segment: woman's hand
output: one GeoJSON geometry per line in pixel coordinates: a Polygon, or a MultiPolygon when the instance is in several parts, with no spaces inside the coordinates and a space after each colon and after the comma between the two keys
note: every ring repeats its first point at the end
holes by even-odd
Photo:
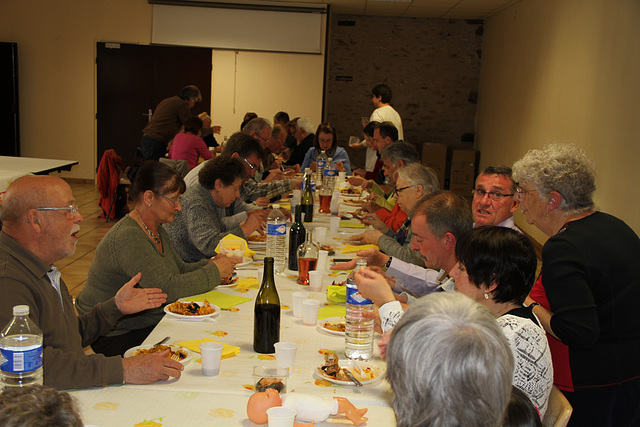
{"type": "Polygon", "coordinates": [[[335,165],[336,169],[340,172],[344,172],[346,171],[344,165],[345,164],[341,161],[339,161],[335,163],[335,165]]]}
{"type": "Polygon", "coordinates": [[[311,171],[315,172],[316,170],[317,165],[316,162],[311,162],[309,166],[309,167],[311,170],[311,171]]]}
{"type": "MultiPolygon", "coordinates": [[[[359,186],[364,188],[365,183],[367,183],[367,180],[360,176],[352,176],[346,180],[353,186],[359,186]]],[[[354,175],[355,175],[356,172],[354,170],[354,175]]]]}
{"type": "Polygon", "coordinates": [[[269,204],[269,199],[265,197],[258,197],[255,202],[257,206],[262,207],[267,207],[269,204]]]}
{"type": "Polygon", "coordinates": [[[384,234],[385,233],[390,229],[377,215],[373,214],[374,215],[367,215],[362,218],[362,221],[364,224],[371,225],[377,230],[384,234]]]}
{"type": "MultiPolygon", "coordinates": [[[[250,214],[246,220],[239,225],[243,232],[245,236],[249,236],[256,230],[261,236],[264,235],[263,226],[265,226],[266,222],[264,217],[264,213],[258,213],[254,214],[250,214]]],[[[264,210],[268,216],[268,210],[264,210]]]]}
{"type": "Polygon", "coordinates": [[[208,262],[213,263],[217,266],[221,278],[227,278],[232,276],[234,269],[234,265],[242,261],[240,258],[230,257],[223,254],[217,255],[208,262]]]}
{"type": "Polygon", "coordinates": [[[375,230],[368,230],[363,233],[358,235],[352,236],[350,240],[355,240],[369,244],[377,244],[379,239],[382,235],[381,231],[375,230]]]}

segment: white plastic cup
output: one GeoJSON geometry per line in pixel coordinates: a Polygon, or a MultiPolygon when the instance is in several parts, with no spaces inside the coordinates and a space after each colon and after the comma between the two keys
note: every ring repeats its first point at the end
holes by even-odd
{"type": "Polygon", "coordinates": [[[338,172],[339,182],[345,182],[346,178],[346,171],[342,171],[344,172],[338,172]]]}
{"type": "Polygon", "coordinates": [[[317,292],[322,291],[322,287],[325,274],[324,271],[320,271],[316,270],[314,271],[310,271],[309,274],[310,287],[310,291],[314,291],[317,292]]]}
{"type": "Polygon", "coordinates": [[[340,224],[341,218],[340,216],[332,216],[330,219],[330,225],[329,229],[331,233],[338,233],[340,224]]]}
{"type": "Polygon", "coordinates": [[[315,227],[314,229],[313,238],[314,236],[316,242],[320,244],[324,244],[326,239],[327,231],[327,227],[315,227]]]}
{"type": "Polygon", "coordinates": [[[319,250],[318,260],[316,268],[317,271],[322,271],[326,269],[326,266],[328,258],[328,251],[324,250],[319,250]]]}
{"type": "Polygon", "coordinates": [[[302,317],[302,302],[310,297],[310,293],[306,291],[299,291],[297,292],[293,292],[292,296],[293,298],[293,316],[298,318],[302,317]]]}
{"type": "Polygon", "coordinates": [[[204,376],[214,376],[218,375],[220,367],[223,344],[215,342],[205,342],[200,345],[202,372],[204,376]]]}
{"type": "Polygon", "coordinates": [[[307,299],[302,302],[303,316],[303,324],[309,326],[315,326],[317,323],[320,301],[313,299],[307,299]]]}
{"type": "Polygon", "coordinates": [[[295,363],[297,347],[296,343],[290,342],[279,342],[274,344],[275,351],[277,364],[278,367],[282,367],[289,368],[289,374],[292,375],[295,363]]]}
{"type": "Polygon", "coordinates": [[[293,427],[295,418],[297,412],[292,409],[280,406],[268,408],[266,412],[268,417],[268,427],[293,427]]]}

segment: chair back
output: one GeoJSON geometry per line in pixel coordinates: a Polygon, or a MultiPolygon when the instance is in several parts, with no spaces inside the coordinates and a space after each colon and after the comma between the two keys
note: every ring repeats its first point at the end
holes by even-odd
{"type": "Polygon", "coordinates": [[[572,411],[572,406],[561,391],[555,386],[553,386],[549,397],[547,410],[542,420],[542,425],[545,427],[564,427],[568,424],[572,411]]]}

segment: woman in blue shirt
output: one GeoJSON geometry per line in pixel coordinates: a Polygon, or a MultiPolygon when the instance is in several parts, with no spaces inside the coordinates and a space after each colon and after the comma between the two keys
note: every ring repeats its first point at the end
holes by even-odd
{"type": "Polygon", "coordinates": [[[308,150],[301,166],[301,171],[303,171],[308,167],[315,172],[316,168],[316,158],[324,149],[328,158],[332,158],[337,170],[340,171],[345,171],[347,175],[351,175],[350,161],[347,153],[345,149],[337,145],[337,134],[334,126],[328,123],[323,123],[316,128],[314,146],[308,150]]]}

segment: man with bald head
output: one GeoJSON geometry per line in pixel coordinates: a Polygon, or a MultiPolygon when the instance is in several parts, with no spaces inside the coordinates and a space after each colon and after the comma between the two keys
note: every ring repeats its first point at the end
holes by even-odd
{"type": "Polygon", "coordinates": [[[145,355],[125,359],[95,354],[85,356],[83,348],[112,327],[121,316],[160,306],[167,299],[160,289],[133,288],[140,279],[140,272],[121,288],[114,298],[98,305],[86,315],[76,316],[71,296],[54,263],[74,253],[82,219],[76,201],[68,184],[60,178],[48,176],[26,176],[18,179],[10,185],[0,206],[0,219],[2,223],[0,236],[0,324],[7,324],[12,318],[12,308],[17,305],[29,305],[31,319],[43,331],[44,384],[60,389],[81,388],[125,383],[144,384],[175,377],[179,378],[184,367],[180,363],[166,358],[166,354],[145,355]]]}

